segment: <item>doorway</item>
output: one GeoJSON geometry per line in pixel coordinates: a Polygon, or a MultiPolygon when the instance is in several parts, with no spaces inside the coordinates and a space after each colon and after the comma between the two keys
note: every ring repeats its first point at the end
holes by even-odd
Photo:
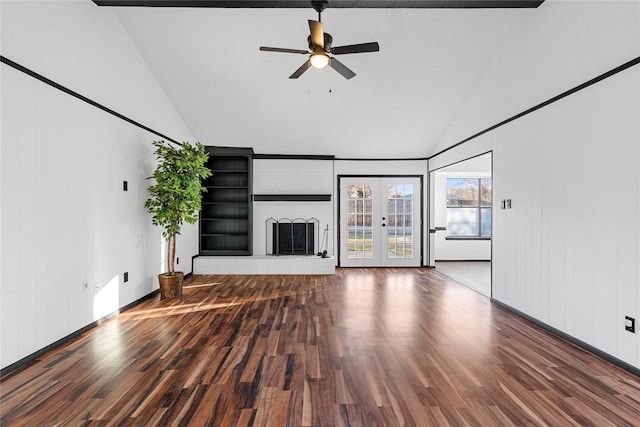
{"type": "Polygon", "coordinates": [[[339,258],[340,266],[349,267],[382,267],[421,266],[422,240],[422,177],[402,176],[351,176],[339,178],[340,202],[340,253],[339,258]]]}
{"type": "Polygon", "coordinates": [[[491,297],[491,278],[493,198],[492,153],[485,154],[430,171],[430,179],[429,258],[429,264],[449,277],[487,297],[491,297]]]}

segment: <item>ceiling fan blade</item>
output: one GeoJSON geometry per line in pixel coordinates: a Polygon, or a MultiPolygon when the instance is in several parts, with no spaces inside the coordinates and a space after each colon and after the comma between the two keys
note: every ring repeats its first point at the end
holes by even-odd
{"type": "Polygon", "coordinates": [[[296,79],[302,75],[311,65],[309,60],[308,60],[300,67],[290,76],[288,77],[291,79],[296,79]]]}
{"type": "Polygon", "coordinates": [[[351,70],[343,64],[336,59],[334,58],[330,58],[330,60],[329,65],[340,74],[347,79],[349,79],[353,78],[356,74],[351,70]]]}
{"type": "Polygon", "coordinates": [[[294,49],[283,48],[267,47],[260,47],[259,50],[262,51],[276,52],[289,53],[303,54],[307,54],[311,53],[306,50],[294,49]]]}
{"type": "Polygon", "coordinates": [[[313,45],[318,47],[324,49],[324,35],[323,26],[322,22],[312,20],[308,20],[309,25],[311,34],[311,40],[313,45]]]}
{"type": "Polygon", "coordinates": [[[368,43],[365,43],[350,45],[335,47],[331,48],[331,53],[336,55],[345,54],[359,53],[368,52],[375,52],[379,51],[379,44],[376,42],[372,42],[368,43]]]}

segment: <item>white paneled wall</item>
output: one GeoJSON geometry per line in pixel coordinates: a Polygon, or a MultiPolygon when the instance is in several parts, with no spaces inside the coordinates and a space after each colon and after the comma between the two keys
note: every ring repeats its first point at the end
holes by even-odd
{"type": "Polygon", "coordinates": [[[444,149],[511,116],[538,104],[634,58],[639,54],[640,34],[640,3],[636,0],[571,0],[546,0],[524,19],[514,24],[512,33],[508,34],[470,93],[467,102],[460,108],[455,119],[440,140],[438,149],[444,149]]]}
{"type": "MultiPolygon", "coordinates": [[[[0,366],[4,368],[144,296],[158,288],[156,275],[164,270],[161,231],[151,226],[151,219],[143,208],[148,183],[145,179],[153,169],[152,140],[158,137],[39,81],[2,63],[1,110],[1,182],[0,339],[0,366]],[[122,279],[125,271],[130,275],[127,283],[122,279]],[[122,191],[125,179],[128,183],[128,192],[122,191]]],[[[156,130],[177,138],[191,139],[191,135],[110,12],[97,8],[90,2],[58,2],[54,5],[29,2],[2,2],[2,53],[10,59],[87,96],[100,96],[108,88],[109,98],[153,115],[164,128],[156,130]],[[71,44],[79,25],[83,28],[83,39],[71,44]],[[65,73],[60,76],[59,58],[66,58],[65,73]],[[81,64],[85,73],[81,73],[70,64],[81,64]],[[124,82],[117,75],[124,72],[128,76],[124,82]]],[[[191,256],[197,253],[197,226],[187,228],[178,243],[179,256],[189,261],[186,266],[189,273],[191,256]]],[[[119,106],[108,103],[107,107],[117,110],[119,106]]]]}
{"type": "Polygon", "coordinates": [[[494,200],[513,199],[513,208],[509,210],[494,209],[492,297],[636,367],[640,367],[640,335],[624,331],[624,316],[640,317],[640,67],[635,66],[432,159],[429,165],[433,168],[492,149],[493,153],[494,200]]]}
{"type": "MultiPolygon", "coordinates": [[[[494,210],[492,292],[494,298],[636,367],[640,367],[640,335],[624,331],[624,316],[640,317],[640,67],[635,66],[430,159],[429,166],[431,170],[489,151],[493,152],[494,201],[509,197],[514,201],[512,210],[494,210]]],[[[640,1],[578,1],[546,0],[522,27],[518,27],[499,49],[440,143],[444,148],[638,57],[640,53],[640,1]]]]}

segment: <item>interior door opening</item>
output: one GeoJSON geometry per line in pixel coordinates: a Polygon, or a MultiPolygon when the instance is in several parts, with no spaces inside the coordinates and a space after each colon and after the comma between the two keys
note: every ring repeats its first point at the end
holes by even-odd
{"type": "Polygon", "coordinates": [[[429,265],[451,278],[487,297],[491,297],[491,279],[493,211],[493,188],[492,153],[487,153],[430,172],[429,179],[430,184],[429,241],[429,265]]]}

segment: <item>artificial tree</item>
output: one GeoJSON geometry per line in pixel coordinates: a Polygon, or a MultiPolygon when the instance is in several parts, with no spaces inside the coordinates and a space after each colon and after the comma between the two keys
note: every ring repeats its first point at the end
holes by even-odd
{"type": "Polygon", "coordinates": [[[180,145],[168,143],[161,141],[153,141],[156,158],[158,162],[156,169],[149,178],[156,182],[148,187],[149,197],[145,203],[145,207],[152,216],[152,223],[164,229],[162,235],[166,242],[166,272],[159,275],[162,297],[181,296],[183,272],[175,272],[176,238],[180,233],[184,223],[197,223],[202,200],[202,193],[207,190],[202,184],[203,180],[211,176],[212,172],[205,166],[209,156],[204,147],[199,141],[193,145],[187,142],[180,145]],[[178,289],[166,289],[166,296],[163,290],[163,281],[171,282],[170,286],[178,289]]]}

